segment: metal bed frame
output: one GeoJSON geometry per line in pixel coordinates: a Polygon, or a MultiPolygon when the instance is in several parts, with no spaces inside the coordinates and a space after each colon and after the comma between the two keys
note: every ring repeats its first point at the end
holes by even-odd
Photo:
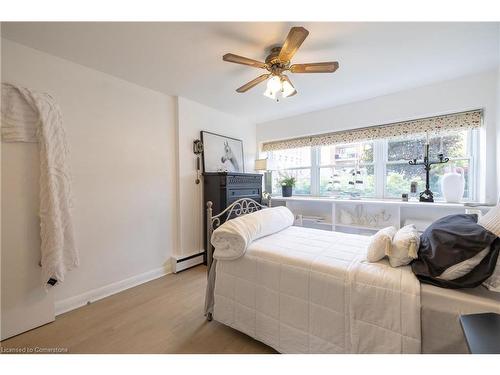
{"type": "Polygon", "coordinates": [[[214,202],[208,200],[206,209],[207,217],[207,268],[210,269],[213,259],[213,247],[211,244],[211,238],[214,230],[225,222],[235,217],[242,216],[262,209],[271,208],[271,199],[269,198],[267,207],[250,198],[241,198],[230,204],[228,207],[218,214],[214,216],[212,207],[214,202]]]}

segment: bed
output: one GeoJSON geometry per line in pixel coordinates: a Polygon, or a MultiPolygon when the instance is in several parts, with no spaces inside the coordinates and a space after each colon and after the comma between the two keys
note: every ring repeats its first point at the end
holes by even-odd
{"type": "MultiPolygon", "coordinates": [[[[393,268],[385,261],[369,264],[365,259],[369,237],[357,235],[292,226],[252,242],[239,259],[213,261],[211,248],[208,255],[209,277],[205,312],[208,320],[214,319],[248,335],[272,347],[281,353],[468,353],[458,318],[461,313],[500,312],[500,294],[488,291],[483,287],[466,290],[452,290],[419,283],[408,266],[393,268]]],[[[234,203],[219,215],[212,217],[211,204],[207,210],[207,234],[210,239],[213,229],[226,220],[265,208],[255,201],[243,199],[234,203]]]]}

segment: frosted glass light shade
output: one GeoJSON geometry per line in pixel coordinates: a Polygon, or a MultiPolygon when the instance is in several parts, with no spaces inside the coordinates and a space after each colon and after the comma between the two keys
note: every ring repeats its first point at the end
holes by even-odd
{"type": "Polygon", "coordinates": [[[296,91],[294,87],[287,81],[283,81],[282,84],[282,95],[283,97],[287,97],[291,96],[296,93],[296,91]]]}
{"type": "Polygon", "coordinates": [[[273,76],[268,80],[267,84],[267,88],[271,91],[275,93],[276,93],[282,89],[282,85],[281,78],[278,76],[273,76]]]}
{"type": "Polygon", "coordinates": [[[272,92],[268,87],[265,92],[264,91],[263,95],[271,99],[276,100],[277,96],[277,92],[272,92]]]}

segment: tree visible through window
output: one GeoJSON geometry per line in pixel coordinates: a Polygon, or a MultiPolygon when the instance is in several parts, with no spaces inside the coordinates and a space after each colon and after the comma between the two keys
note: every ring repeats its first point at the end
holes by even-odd
{"type": "MultiPolygon", "coordinates": [[[[387,141],[387,153],[386,172],[385,197],[400,197],[402,193],[408,193],[411,182],[414,181],[418,183],[418,191],[423,191],[425,188],[425,169],[421,166],[412,166],[408,164],[408,160],[415,158],[422,160],[426,141],[425,135],[402,139],[392,139],[387,141]]],[[[469,154],[468,139],[468,131],[461,131],[459,132],[450,132],[440,135],[436,135],[429,138],[430,150],[430,159],[436,159],[438,154],[443,153],[445,157],[449,157],[451,161],[446,164],[434,165],[431,170],[430,177],[430,187],[434,194],[435,198],[439,199],[442,195],[440,184],[440,180],[446,169],[453,168],[463,168],[465,179],[465,188],[464,197],[471,198],[470,185],[470,177],[471,159],[469,154]]]]}

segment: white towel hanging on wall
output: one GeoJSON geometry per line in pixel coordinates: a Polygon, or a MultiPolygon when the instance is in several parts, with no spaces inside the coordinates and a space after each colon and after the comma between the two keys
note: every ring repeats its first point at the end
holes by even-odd
{"type": "Polygon", "coordinates": [[[57,104],[50,95],[10,84],[2,83],[1,102],[1,121],[2,141],[7,142],[38,142],[40,154],[40,210],[41,260],[43,283],[52,285],[63,282],[65,273],[78,265],[78,253],[75,245],[73,225],[71,211],[72,205],[71,182],[68,163],[69,153],[65,133],[63,128],[61,112],[57,104]]]}

